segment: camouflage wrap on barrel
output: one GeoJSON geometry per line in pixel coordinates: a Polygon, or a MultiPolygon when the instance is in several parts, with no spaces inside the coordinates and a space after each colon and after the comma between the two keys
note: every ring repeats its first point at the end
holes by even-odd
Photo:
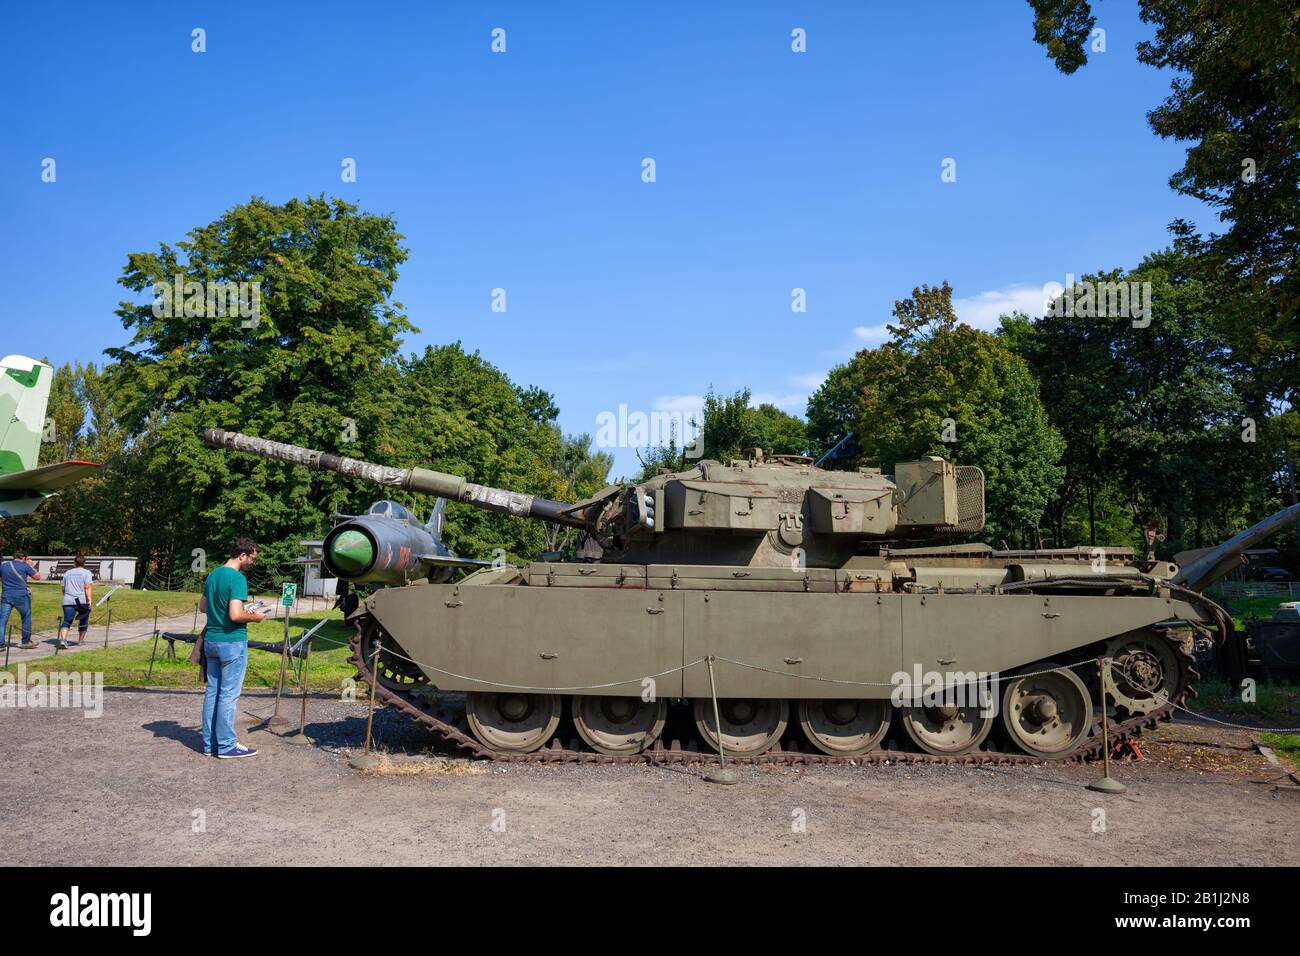
{"type": "Polygon", "coordinates": [[[233,450],[319,470],[327,470],[378,484],[436,496],[468,504],[481,509],[521,517],[530,517],[578,527],[585,526],[582,516],[570,514],[564,504],[524,493],[475,484],[457,476],[421,468],[401,469],[219,429],[208,429],[203,432],[203,440],[209,447],[233,450]]]}

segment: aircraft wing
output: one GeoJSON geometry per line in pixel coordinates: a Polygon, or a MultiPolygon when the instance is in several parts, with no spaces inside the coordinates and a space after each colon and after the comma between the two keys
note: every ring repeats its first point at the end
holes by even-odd
{"type": "Polygon", "coordinates": [[[13,473],[0,475],[0,492],[36,492],[46,494],[56,492],[71,485],[101,468],[100,464],[82,461],[70,460],[13,473]]]}
{"type": "Polygon", "coordinates": [[[490,567],[494,565],[492,561],[463,558],[452,555],[438,554],[421,554],[418,558],[428,564],[441,567],[490,567]]]}

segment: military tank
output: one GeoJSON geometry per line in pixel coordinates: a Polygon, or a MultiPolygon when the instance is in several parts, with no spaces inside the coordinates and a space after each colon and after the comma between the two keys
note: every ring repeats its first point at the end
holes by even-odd
{"type": "Polygon", "coordinates": [[[743,460],[699,462],[687,470],[611,485],[581,502],[557,502],[420,468],[395,468],[210,428],[205,444],[580,530],[576,560],[539,560],[516,566],[457,558],[439,540],[441,502],[427,525],[391,501],[337,524],[323,541],[324,564],[344,582],[374,589],[351,599],[354,663],[379,697],[469,754],[503,760],[694,762],[715,759],[869,763],[886,761],[1033,762],[1100,755],[1101,684],[1110,704],[1112,741],[1172,717],[1198,677],[1189,650],[1197,634],[1222,641],[1231,623],[1222,609],[1199,591],[1231,567],[1236,555],[1285,522],[1285,511],[1180,568],[1118,548],[1006,550],[956,542],[984,525],[984,479],[979,469],[932,457],[880,469],[824,470],[807,457],[750,452],[743,460]],[[471,572],[457,581],[444,578],[457,565],[471,572]]]}

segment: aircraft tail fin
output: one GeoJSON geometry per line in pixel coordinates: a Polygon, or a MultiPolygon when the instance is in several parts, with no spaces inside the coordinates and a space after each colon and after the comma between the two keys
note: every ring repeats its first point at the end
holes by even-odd
{"type": "Polygon", "coordinates": [[[54,370],[48,365],[24,356],[10,355],[0,359],[0,476],[36,468],[54,370]]]}

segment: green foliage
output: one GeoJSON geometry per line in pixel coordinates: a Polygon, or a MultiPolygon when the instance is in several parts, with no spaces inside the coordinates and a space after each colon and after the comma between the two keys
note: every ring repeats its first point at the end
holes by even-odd
{"type": "MultiPolygon", "coordinates": [[[[380,461],[403,465],[414,464],[462,476],[475,482],[565,501],[591,493],[602,485],[613,462],[609,455],[591,455],[587,436],[565,439],[553,420],[559,414],[549,394],[534,387],[521,388],[477,353],[467,354],[458,343],[429,349],[400,361],[395,371],[396,407],[389,409],[380,461]]],[[[446,539],[452,549],[467,556],[488,557],[501,548],[511,560],[531,559],[557,541],[544,524],[483,511],[460,503],[448,503],[446,539]]],[[[409,496],[403,503],[426,515],[434,502],[426,496],[409,496]]]]}
{"type": "Polygon", "coordinates": [[[354,205],[321,197],[273,205],[257,198],[190,232],[188,240],[129,256],[120,284],[139,294],[173,282],[176,275],[200,283],[246,281],[261,284],[260,314],[249,319],[236,315],[188,314],[177,307],[160,316],[153,303],[122,302],[117,313],[133,336],[129,346],[108,351],[118,362],[108,370],[120,422],[135,439],[137,486],[159,489],[165,539],[150,542],[155,555],[204,549],[212,556],[223,555],[230,540],[243,533],[260,539],[267,566],[289,561],[301,550],[295,541],[306,530],[317,534],[328,525],[331,506],[351,493],[339,476],[213,451],[202,446],[199,435],[206,426],[245,431],[266,438],[340,451],[347,420],[355,423],[356,442],[346,451],[356,457],[375,457],[382,451],[388,395],[401,334],[413,328],[390,295],[405,253],[391,218],[359,213],[354,205]]]}
{"type": "MultiPolygon", "coordinates": [[[[1226,0],[1139,0],[1141,19],[1156,26],[1155,36],[1136,45],[1140,62],[1174,71],[1169,96],[1147,116],[1156,134],[1188,144],[1184,165],[1169,179],[1172,188],[1216,208],[1227,230],[1201,237],[1189,222],[1177,220],[1172,227],[1181,249],[1190,254],[1202,278],[1222,284],[1225,290],[1214,319],[1239,368],[1248,373],[1256,400],[1295,405],[1300,377],[1300,151],[1300,8],[1291,0],[1257,0],[1249,4],[1226,0]]],[[[1094,18],[1088,0],[1029,0],[1035,16],[1035,37],[1066,74],[1086,62],[1085,44],[1094,18]]]]}
{"type": "MultiPolygon", "coordinates": [[[[1260,741],[1290,761],[1291,768],[1300,768],[1300,735],[1293,733],[1260,733],[1260,741]]],[[[1300,713],[1300,709],[1293,704],[1285,713],[1292,714],[1300,713]]],[[[1293,699],[1300,697],[1300,693],[1293,693],[1293,699]]]]}
{"type": "MultiPolygon", "coordinates": [[[[123,475],[107,469],[85,478],[73,488],[47,500],[33,515],[5,520],[4,537],[15,547],[23,547],[33,554],[48,551],[67,553],[80,550],[90,553],[115,553],[126,547],[123,522],[114,512],[131,511],[136,495],[123,485],[123,475]]],[[[117,461],[124,450],[125,437],[114,417],[110,392],[101,370],[93,364],[77,363],[56,368],[46,415],[54,421],[54,441],[42,443],[39,461],[42,465],[73,459],[97,462],[117,461]]]]}
{"type": "Polygon", "coordinates": [[[1047,524],[1054,544],[1126,544],[1145,550],[1141,529],[1155,524],[1165,539],[1157,550],[1162,556],[1215,543],[1282,506],[1283,458],[1277,428],[1264,410],[1249,410],[1217,319],[1225,289],[1204,279],[1198,264],[1179,252],[1166,251],[1148,256],[1136,270],[1085,276],[1081,281],[1151,282],[1151,323],[1135,329],[1130,319],[1053,315],[1034,322],[1020,315],[1003,319],[1002,339],[1027,360],[1037,379],[1050,420],[1065,439],[1065,480],[1047,510],[1047,524]],[[1254,442],[1243,441],[1243,419],[1252,411],[1261,426],[1254,442]]]}
{"type": "Polygon", "coordinates": [[[980,467],[985,474],[988,521],[982,537],[1034,544],[1040,518],[1063,473],[1057,463],[1065,449],[1061,437],[1049,423],[1039,398],[1037,384],[1024,361],[997,337],[959,324],[952,309],[950,285],[937,287],[921,286],[907,299],[896,302],[890,340],[878,348],[860,351],[848,364],[831,371],[826,384],[810,398],[808,414],[815,452],[824,452],[847,431],[854,431],[859,454],[846,465],[874,465],[890,470],[896,463],[933,455],[980,467]]]}
{"type": "Polygon", "coordinates": [[[1028,0],[1034,13],[1034,40],[1045,46],[1048,54],[1062,73],[1071,74],[1087,62],[1086,43],[1096,22],[1088,0],[1028,0]]]}
{"type": "Polygon", "coordinates": [[[720,396],[710,388],[705,397],[701,424],[704,441],[704,457],[721,461],[739,457],[747,448],[760,448],[769,454],[804,454],[807,449],[806,427],[803,421],[767,403],[750,407],[751,391],[746,387],[729,396],[720,396]]]}
{"type": "MultiPolygon", "coordinates": [[[[259,582],[299,576],[300,538],[322,536],[338,513],[360,513],[385,492],[333,474],[206,448],[200,441],[202,428],[219,427],[397,466],[423,465],[486,484],[562,499],[589,494],[603,484],[612,459],[590,452],[590,439],[561,435],[553,396],[539,388],[518,386],[484,359],[452,343],[407,356],[398,354],[403,334],[415,330],[391,295],[405,252],[392,218],[368,214],[343,201],[312,198],[273,205],[256,198],[155,252],[131,254],[120,281],[129,291],[146,294],[175,282],[256,282],[262,293],[256,316],[210,314],[201,294],[190,302],[197,308],[154,308],[154,301],[121,303],[117,313],[133,338],[102,374],[93,366],[64,367],[56,374],[51,405],[60,444],[42,450],[46,461],[73,455],[107,463],[103,473],[69,488],[32,516],[6,523],[6,535],[33,550],[122,552],[141,555],[145,567],[175,582],[203,577],[192,569],[195,548],[206,552],[208,565],[224,559],[230,540],[246,533],[260,542],[259,582]]],[[[499,548],[511,559],[531,558],[547,544],[544,526],[449,503],[446,539],[461,554],[486,557],[499,548]]],[[[408,494],[402,502],[424,516],[434,502],[408,494]]]]}
{"type": "MultiPolygon", "coordinates": [[[[1275,719],[1300,715],[1300,686],[1260,682],[1256,688],[1256,700],[1248,702],[1241,700],[1241,687],[1236,687],[1224,680],[1210,680],[1198,683],[1196,697],[1188,700],[1187,705],[1190,710],[1205,713],[1222,713],[1239,715],[1250,718],[1270,718],[1275,719]]],[[[1260,739],[1274,735],[1263,734],[1260,739]]]]}
{"type": "MultiPolygon", "coordinates": [[[[25,672],[29,680],[37,673],[46,674],[74,671],[102,674],[105,685],[116,687],[201,687],[206,683],[198,667],[187,660],[192,644],[177,641],[175,658],[166,657],[166,641],[159,641],[155,652],[153,639],[96,648],[93,635],[86,647],[27,662],[25,672]],[[152,676],[149,680],[151,656],[153,657],[152,676]]],[[[338,612],[314,612],[292,615],[291,620],[291,643],[323,617],[332,618],[313,636],[311,666],[307,683],[310,691],[338,693],[345,680],[356,677],[356,667],[348,663],[351,652],[347,645],[353,630],[340,619],[338,612]]],[[[250,648],[244,686],[248,688],[276,688],[279,677],[280,655],[250,648]]],[[[283,620],[269,620],[262,623],[249,625],[249,639],[271,643],[280,641],[283,636],[283,620]]],[[[298,688],[291,670],[285,685],[292,691],[298,688]]],[[[15,664],[0,671],[17,672],[15,664]]]]}
{"type": "Polygon", "coordinates": [[[759,448],[769,455],[790,454],[807,454],[808,437],[805,422],[767,402],[751,408],[751,390],[745,387],[730,395],[719,395],[710,387],[706,395],[700,418],[690,423],[703,437],[703,452],[692,458],[684,458],[675,430],[667,443],[652,448],[643,459],[642,477],[651,476],[660,470],[681,471],[700,458],[724,461],[741,457],[746,449],[759,448]]]}

